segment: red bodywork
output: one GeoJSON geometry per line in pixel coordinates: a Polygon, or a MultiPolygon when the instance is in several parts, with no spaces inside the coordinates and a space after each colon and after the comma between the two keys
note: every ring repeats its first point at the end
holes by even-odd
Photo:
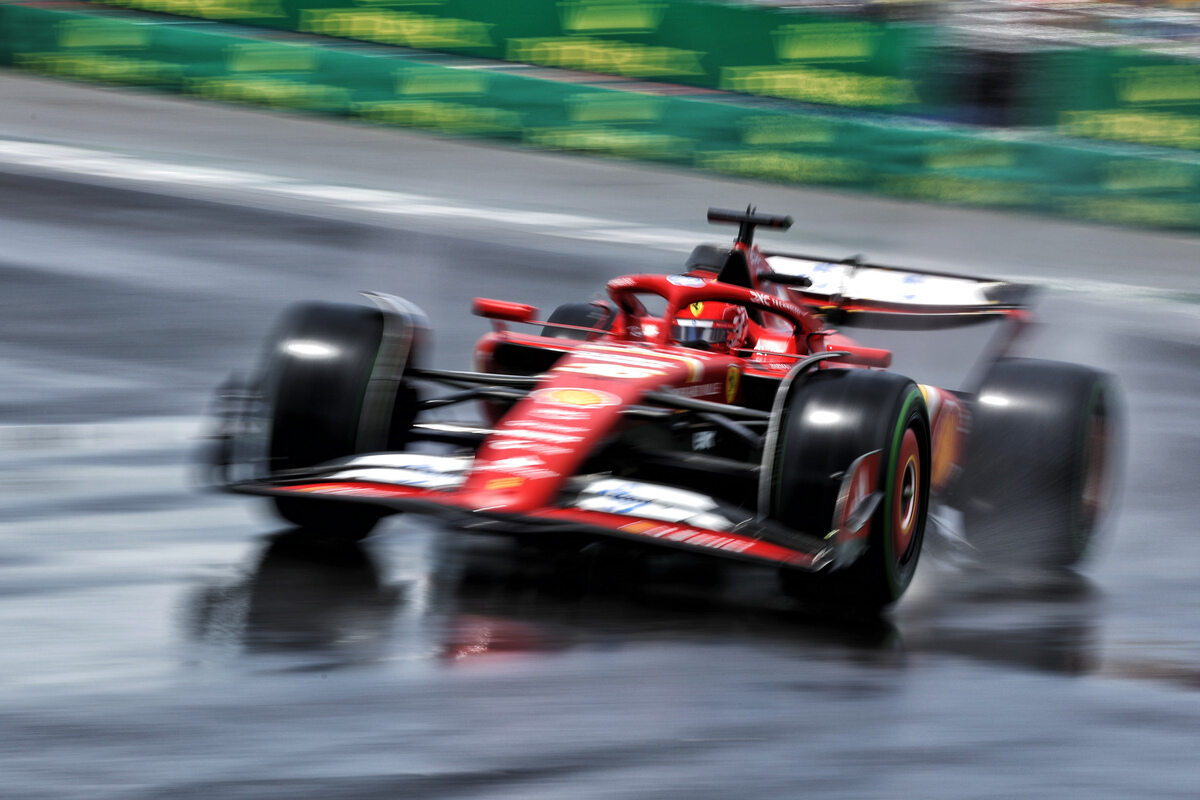
{"type": "MultiPolygon", "coordinates": [[[[512,345],[563,354],[527,394],[509,405],[487,400],[490,417],[482,443],[460,474],[401,460],[374,470],[353,462],[310,478],[259,483],[243,489],[257,493],[318,495],[439,513],[470,529],[506,531],[513,526],[550,532],[569,528],[774,564],[817,570],[835,560],[836,549],[868,535],[869,520],[852,529],[847,525],[857,501],[875,491],[879,465],[865,456],[847,474],[830,537],[770,537],[751,525],[704,525],[705,513],[677,520],[643,513],[654,501],[620,503],[624,495],[599,493],[591,508],[561,502],[564,487],[599,446],[638,424],[627,413],[662,392],[735,409],[744,405],[743,388],[748,377],[782,382],[799,361],[821,353],[841,353],[814,368],[888,368],[891,352],[862,346],[825,324],[828,309],[893,312],[889,304],[809,292],[768,281],[773,267],[756,245],[735,244],[749,270],[750,287],[721,281],[713,271],[697,269],[685,275],[635,275],[616,278],[606,285],[616,312],[607,329],[591,331],[586,341],[509,331],[507,323],[547,324],[534,319],[537,310],[525,304],[479,299],[474,311],[493,320],[496,328],[481,339],[474,353],[478,372],[503,372],[494,359],[499,345],[512,345]],[[747,348],[728,353],[690,348],[671,341],[670,322],[695,303],[732,303],[752,311],[747,348]],[[641,298],[656,295],[666,311],[652,315],[641,298]]],[[[949,484],[959,466],[968,418],[965,404],[949,391],[922,385],[931,424],[931,486],[935,495],[949,484]]],[[[905,309],[906,313],[954,315],[985,313],[1024,321],[1022,307],[998,305],[905,309]]],[[[748,510],[746,516],[761,520],[763,514],[748,510]]]]}

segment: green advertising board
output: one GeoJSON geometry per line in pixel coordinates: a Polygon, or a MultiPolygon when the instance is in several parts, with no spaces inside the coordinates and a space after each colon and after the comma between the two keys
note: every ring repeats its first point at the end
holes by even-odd
{"type": "Polygon", "coordinates": [[[184,93],[208,99],[348,117],[375,124],[413,128],[444,134],[506,140],[528,146],[672,164],[735,176],[794,184],[817,185],[960,205],[1042,211],[1098,221],[1200,230],[1200,157],[1186,154],[1170,157],[1123,146],[1077,143],[1059,138],[1014,137],[889,118],[867,118],[771,108],[546,80],[497,70],[451,67],[400,57],[387,48],[330,48],[214,32],[207,26],[181,26],[130,13],[82,14],[0,4],[0,64],[49,75],[184,93]]]}
{"type": "Polygon", "coordinates": [[[1141,50],[1108,48],[1081,48],[1041,54],[1035,80],[1050,81],[1049,87],[1030,86],[1029,93],[1034,99],[1034,123],[1049,126],[1066,135],[1200,151],[1200,61],[1158,55],[1141,50]]]}
{"type": "Polygon", "coordinates": [[[349,0],[95,0],[112,5],[414,48],[573,70],[676,83],[821,104],[898,111],[919,111],[924,103],[922,60],[935,29],[913,24],[890,24],[753,5],[735,5],[699,0],[349,0]]]}

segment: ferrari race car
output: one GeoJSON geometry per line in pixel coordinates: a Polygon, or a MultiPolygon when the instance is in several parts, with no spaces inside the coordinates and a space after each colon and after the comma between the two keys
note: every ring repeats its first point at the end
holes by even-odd
{"type": "Polygon", "coordinates": [[[699,245],[680,274],[623,276],[607,282],[607,300],[563,305],[543,320],[530,304],[476,298],[473,309],[495,327],[477,342],[473,371],[433,369],[422,358],[429,333],[425,314],[402,298],[370,292],[368,305],[304,304],[290,309],[272,336],[255,376],[224,399],[217,460],[221,484],[235,492],[269,496],[283,519],[360,539],[387,513],[411,511],[437,515],[455,528],[516,536],[549,548],[581,548],[598,540],[634,548],[673,548],[776,567],[787,594],[868,611],[897,601],[914,577],[932,504],[958,508],[966,540],[983,549],[1017,529],[1041,531],[1045,563],[1065,567],[1078,561],[1102,518],[1110,476],[1113,390],[1104,374],[1076,365],[1004,357],[1015,335],[1029,320],[1029,285],[764,251],[752,242],[757,227],[789,228],[790,217],[710,208],[708,221],[740,226],[733,246],[699,245]],[[991,320],[1000,324],[979,384],[952,392],[890,372],[891,352],[855,343],[840,330],[857,325],[902,329],[941,329],[991,320]]]}

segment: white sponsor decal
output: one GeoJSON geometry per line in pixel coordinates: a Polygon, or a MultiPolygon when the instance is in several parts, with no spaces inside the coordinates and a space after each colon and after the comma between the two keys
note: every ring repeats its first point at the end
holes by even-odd
{"type": "Polygon", "coordinates": [[[538,467],[546,465],[540,457],[532,455],[505,458],[491,462],[479,467],[482,470],[505,470],[516,469],[524,467],[538,467]]]}
{"type": "Polygon", "coordinates": [[[483,428],[460,424],[432,423],[418,423],[414,427],[423,430],[440,431],[456,433],[468,433],[486,435],[492,434],[495,430],[488,428],[483,428]]]}
{"type": "Polygon", "coordinates": [[[500,451],[511,450],[528,449],[541,446],[537,443],[528,439],[517,439],[493,438],[488,443],[489,448],[500,451]]]}
{"type": "Polygon", "coordinates": [[[457,487],[463,483],[464,477],[457,475],[441,475],[411,469],[369,468],[340,472],[332,476],[335,480],[354,481],[364,481],[433,489],[444,489],[457,487]]]}
{"type": "Polygon", "coordinates": [[[755,350],[759,352],[782,353],[787,352],[789,344],[787,340],[781,339],[773,339],[769,337],[762,337],[755,345],[755,350]]]}
{"type": "Polygon", "coordinates": [[[492,439],[501,438],[527,440],[533,440],[555,444],[572,444],[584,441],[584,436],[554,433],[550,431],[532,430],[512,430],[502,429],[496,431],[492,439]]]}
{"type": "Polygon", "coordinates": [[[694,288],[703,286],[706,282],[699,277],[684,275],[671,275],[667,277],[668,282],[675,285],[694,288]]]}
{"type": "Polygon", "coordinates": [[[636,366],[651,366],[664,367],[663,362],[672,363],[682,363],[688,368],[689,380],[697,380],[702,372],[703,362],[697,358],[662,352],[653,354],[653,358],[640,357],[629,355],[629,348],[621,348],[616,346],[596,345],[590,345],[580,350],[590,359],[597,360],[603,357],[621,363],[629,363],[636,366]],[[636,360],[631,362],[631,358],[636,360]]]}
{"type": "Polygon", "coordinates": [[[525,450],[535,449],[539,453],[546,456],[562,455],[574,452],[571,448],[557,446],[525,439],[492,439],[488,444],[489,448],[494,451],[525,450]]]}
{"type": "Polygon", "coordinates": [[[678,387],[675,391],[678,394],[685,397],[698,397],[712,395],[720,393],[723,387],[718,383],[710,383],[708,384],[678,387]]]}
{"type": "Polygon", "coordinates": [[[517,439],[494,439],[487,444],[492,450],[501,450],[526,449],[535,445],[535,443],[529,440],[517,439]]]}
{"type": "Polygon", "coordinates": [[[732,552],[742,552],[751,548],[755,544],[751,541],[721,535],[701,532],[672,525],[657,525],[644,530],[639,527],[645,523],[634,523],[621,528],[633,533],[650,537],[732,552]]]}
{"type": "Polygon", "coordinates": [[[580,351],[578,357],[587,359],[589,361],[595,361],[640,367],[661,369],[670,364],[662,359],[639,354],[627,354],[605,350],[587,348],[580,351]]]}
{"type": "Polygon", "coordinates": [[[569,420],[582,420],[586,419],[590,416],[587,412],[577,411],[571,409],[540,405],[535,407],[530,411],[531,415],[550,419],[569,420]]]}
{"type": "Polygon", "coordinates": [[[716,508],[716,502],[709,496],[695,492],[656,484],[622,480],[613,478],[605,478],[590,483],[584,491],[588,494],[627,498],[651,501],[659,501],[681,506],[689,506],[695,509],[706,510],[716,508]]]}
{"type": "Polygon", "coordinates": [[[464,483],[466,471],[473,459],[401,454],[377,454],[357,458],[349,464],[347,469],[335,473],[332,478],[338,480],[357,480],[432,489],[445,489],[454,488],[464,483]]]}
{"type": "Polygon", "coordinates": [[[353,457],[347,464],[347,467],[380,467],[408,469],[438,474],[455,474],[465,472],[469,467],[473,459],[469,457],[440,456],[408,453],[376,453],[353,457]]]}
{"type": "Polygon", "coordinates": [[[575,373],[615,379],[643,379],[666,374],[665,370],[626,366],[619,364],[578,362],[574,362],[553,368],[553,371],[575,373]]]}
{"type": "Polygon", "coordinates": [[[571,426],[539,421],[519,419],[505,422],[506,428],[529,428],[567,434],[585,433],[589,430],[585,427],[571,426]]]}
{"type": "Polygon", "coordinates": [[[504,458],[491,462],[487,462],[477,466],[477,470],[481,472],[499,471],[527,479],[537,479],[558,477],[559,473],[546,468],[545,462],[539,457],[535,455],[526,455],[504,458]]]}
{"type": "Polygon", "coordinates": [[[659,485],[613,479],[603,479],[589,484],[576,502],[576,507],[587,510],[688,524],[712,530],[726,530],[733,524],[725,517],[709,512],[717,506],[711,497],[697,493],[659,485]]]}

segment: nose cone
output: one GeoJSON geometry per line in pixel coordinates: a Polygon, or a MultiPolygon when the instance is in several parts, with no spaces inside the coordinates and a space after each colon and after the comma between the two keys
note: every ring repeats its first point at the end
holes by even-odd
{"type": "Polygon", "coordinates": [[[522,400],[500,421],[495,432],[480,449],[463,489],[470,507],[518,512],[545,506],[556,495],[565,479],[574,474],[596,444],[616,426],[622,406],[637,400],[643,390],[636,382],[591,380],[569,373],[554,374],[548,383],[522,400]]]}
{"type": "Polygon", "coordinates": [[[516,404],[481,447],[463,489],[465,503],[474,508],[520,512],[542,507],[552,502],[566,479],[577,473],[583,463],[622,422],[622,410],[641,401],[646,392],[674,387],[698,397],[696,390],[712,384],[713,392],[723,391],[724,384],[712,377],[717,374],[723,382],[730,358],[682,351],[654,351],[641,346],[583,345],[565,357],[550,372],[543,385],[516,404]]]}

